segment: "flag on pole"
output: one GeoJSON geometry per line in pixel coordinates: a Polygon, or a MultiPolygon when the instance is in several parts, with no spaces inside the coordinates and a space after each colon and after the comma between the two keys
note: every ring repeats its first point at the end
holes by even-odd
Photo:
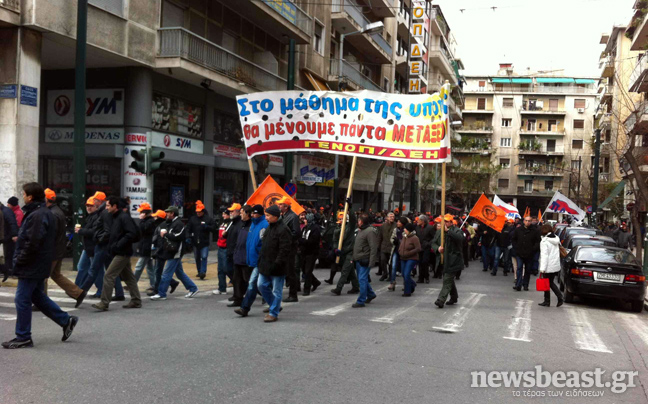
{"type": "Polygon", "coordinates": [[[495,206],[483,193],[477,202],[470,212],[469,216],[476,218],[486,225],[492,228],[498,232],[501,232],[507,220],[506,217],[506,212],[496,206],[495,206]]]}
{"type": "Polygon", "coordinates": [[[542,213],[540,209],[539,208],[538,217],[537,219],[540,224],[542,221],[542,213]]]}
{"type": "Polygon", "coordinates": [[[582,221],[586,216],[586,212],[579,208],[577,204],[572,201],[558,191],[556,191],[555,195],[554,195],[545,211],[546,212],[562,213],[571,215],[574,218],[579,221],[582,221]]]}
{"type": "Polygon", "coordinates": [[[507,219],[514,219],[517,217],[521,217],[519,213],[519,211],[515,206],[506,203],[502,200],[496,195],[494,195],[493,202],[493,204],[503,210],[506,214],[507,219]]]}
{"type": "Polygon", "coordinates": [[[524,213],[524,217],[530,216],[530,210],[528,206],[527,206],[524,213]]]}
{"type": "Polygon", "coordinates": [[[252,206],[258,204],[262,205],[264,209],[276,203],[276,201],[284,197],[288,197],[292,202],[291,206],[293,211],[298,215],[302,213],[305,210],[298,204],[296,200],[289,196],[276,182],[269,174],[257,189],[245,203],[252,206]]]}

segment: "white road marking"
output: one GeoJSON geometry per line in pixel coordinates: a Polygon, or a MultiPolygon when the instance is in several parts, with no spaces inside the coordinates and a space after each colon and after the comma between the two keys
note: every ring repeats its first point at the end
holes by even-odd
{"type": "Polygon", "coordinates": [[[586,311],[576,307],[569,307],[567,310],[570,320],[572,324],[570,325],[574,341],[579,349],[605,353],[612,353],[600,338],[593,326],[586,311]]]}
{"type": "MultiPolygon", "coordinates": [[[[50,296],[49,296],[50,299],[55,302],[64,303],[70,303],[77,304],[75,299],[50,296]]],[[[2,292],[0,292],[0,297],[12,297],[12,299],[15,295],[10,293],[2,292]]],[[[86,299],[82,302],[85,303],[96,303],[100,302],[100,300],[90,299],[86,299]]]]}
{"type": "Polygon", "coordinates": [[[531,342],[529,336],[531,329],[531,306],[534,301],[528,300],[517,299],[516,306],[516,312],[511,322],[508,327],[509,331],[509,335],[502,338],[519,341],[531,342]]]}
{"type": "Polygon", "coordinates": [[[0,315],[0,320],[4,320],[9,321],[16,320],[17,317],[15,315],[1,314],[0,315]]]}
{"type": "MultiPolygon", "coordinates": [[[[422,302],[423,299],[416,299],[411,306],[394,310],[390,312],[383,316],[374,318],[369,321],[376,322],[392,324],[396,318],[402,315],[411,309],[412,309],[422,302]]],[[[432,288],[424,292],[423,296],[430,295],[434,294],[440,290],[432,288]]]]}
{"type": "Polygon", "coordinates": [[[471,293],[470,297],[461,305],[456,313],[451,317],[447,323],[440,327],[433,327],[433,329],[443,332],[454,333],[458,331],[463,325],[468,315],[477,304],[481,298],[485,296],[484,294],[475,293],[471,293]]]}
{"type": "Polygon", "coordinates": [[[637,316],[638,315],[623,313],[617,313],[617,316],[621,318],[629,329],[631,329],[636,335],[640,337],[645,344],[648,345],[648,325],[637,316]]]}
{"type": "MultiPolygon", "coordinates": [[[[311,312],[311,315],[324,316],[334,316],[352,307],[353,302],[347,302],[331,308],[323,310],[311,312]]],[[[375,290],[373,292],[377,295],[382,292],[386,290],[390,286],[388,285],[375,290]]]]}

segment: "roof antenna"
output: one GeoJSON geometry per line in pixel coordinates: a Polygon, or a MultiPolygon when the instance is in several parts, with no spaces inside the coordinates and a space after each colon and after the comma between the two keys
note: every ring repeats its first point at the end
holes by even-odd
{"type": "Polygon", "coordinates": [[[491,6],[493,7],[489,7],[495,12],[497,7],[495,6],[491,6]]]}

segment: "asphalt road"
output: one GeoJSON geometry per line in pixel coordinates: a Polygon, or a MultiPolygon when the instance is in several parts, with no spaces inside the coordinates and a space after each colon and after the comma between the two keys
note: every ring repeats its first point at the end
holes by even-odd
{"type": "MultiPolygon", "coordinates": [[[[498,403],[525,403],[533,401],[583,403],[648,403],[648,315],[630,313],[629,308],[605,302],[587,302],[547,308],[537,306],[542,299],[540,292],[516,292],[512,288],[513,277],[489,276],[475,261],[458,282],[460,304],[439,309],[432,305],[441,286],[439,280],[420,286],[411,298],[401,297],[401,277],[397,292],[391,292],[372,274],[378,297],[363,309],[352,309],[353,295],[332,296],[326,284],[298,303],[286,304],[278,323],[264,324],[259,298],[248,317],[242,319],[226,306],[226,298],[206,290],[194,299],[184,299],[182,286],[166,303],[146,300],[141,310],[125,310],[115,303],[108,312],[94,312],[89,299],[74,313],[81,318],[71,340],[61,343],[61,329],[37,312],[34,316],[33,332],[35,348],[0,352],[0,403],[86,403],[102,402],[153,403],[391,403],[395,402],[498,403]],[[622,393],[613,393],[610,388],[577,389],[583,394],[603,394],[598,397],[565,397],[573,388],[471,387],[473,371],[532,371],[539,364],[548,372],[605,370],[604,380],[611,380],[612,371],[638,371],[634,385],[622,393]],[[551,394],[564,394],[561,398],[547,396],[551,394]],[[535,399],[527,394],[545,395],[535,399]]],[[[14,338],[13,288],[1,287],[0,292],[0,337],[4,340],[14,338]]],[[[59,305],[69,310],[74,304],[56,289],[49,294],[62,300],[59,305]]],[[[315,273],[322,281],[328,272],[320,269],[315,273]]]]}

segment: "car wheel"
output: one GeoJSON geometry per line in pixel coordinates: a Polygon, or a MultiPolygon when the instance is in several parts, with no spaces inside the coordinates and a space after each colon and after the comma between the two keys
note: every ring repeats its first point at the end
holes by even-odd
{"type": "Polygon", "coordinates": [[[631,303],[632,311],[637,313],[641,313],[643,310],[644,306],[644,302],[642,301],[634,301],[632,302],[631,303]]]}
{"type": "Polygon", "coordinates": [[[574,299],[574,295],[569,290],[565,289],[564,301],[567,303],[573,303],[574,299]]]}

